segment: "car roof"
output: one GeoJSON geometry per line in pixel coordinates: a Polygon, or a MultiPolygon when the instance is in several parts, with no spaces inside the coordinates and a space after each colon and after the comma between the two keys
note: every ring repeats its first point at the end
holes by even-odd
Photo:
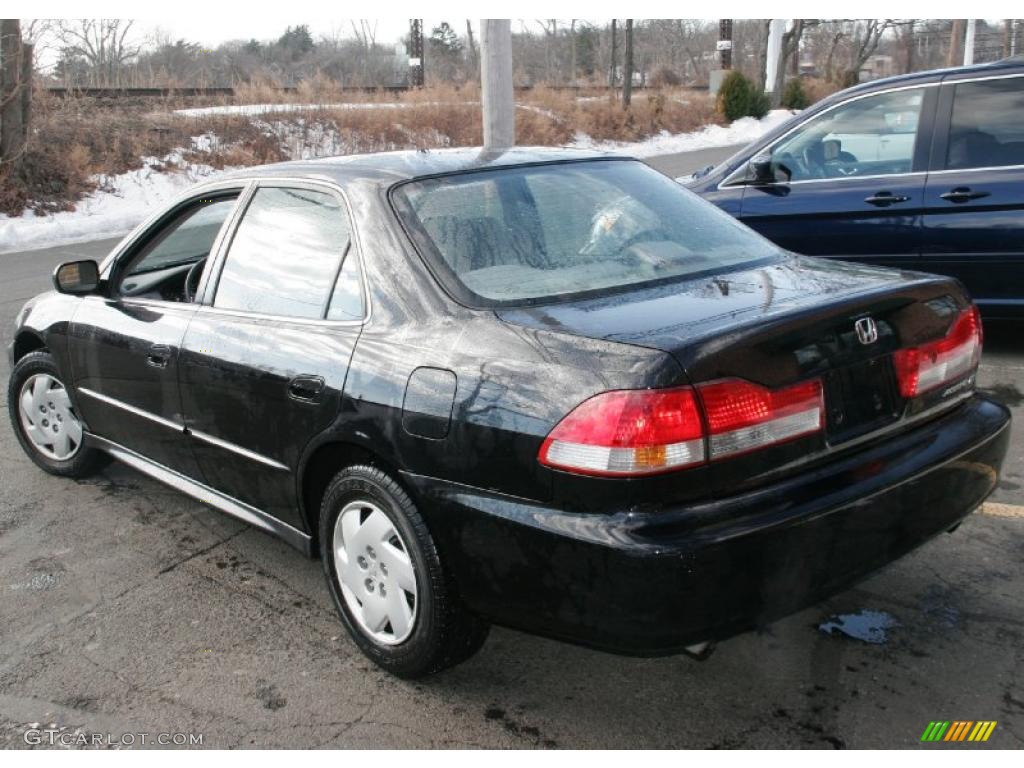
{"type": "Polygon", "coordinates": [[[325,157],[307,160],[289,161],[244,169],[219,177],[218,181],[237,178],[273,177],[325,178],[336,181],[370,180],[389,185],[402,181],[421,177],[467,171],[538,164],[604,159],[633,159],[620,154],[578,149],[542,147],[518,147],[502,150],[486,150],[480,147],[399,151],[325,157]]]}

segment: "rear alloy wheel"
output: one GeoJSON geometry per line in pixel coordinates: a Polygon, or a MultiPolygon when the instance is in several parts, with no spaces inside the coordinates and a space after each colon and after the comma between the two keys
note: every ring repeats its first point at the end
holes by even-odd
{"type": "Polygon", "coordinates": [[[8,411],[16,434],[26,454],[40,467],[51,474],[80,478],[93,474],[107,459],[103,453],[86,445],[84,427],[50,353],[41,350],[30,353],[18,361],[12,372],[8,386],[8,411]]]}
{"type": "Polygon", "coordinates": [[[356,500],[346,505],[338,516],[334,527],[333,546],[340,587],[347,606],[362,628],[374,641],[386,645],[396,645],[406,640],[411,633],[416,620],[416,575],[406,546],[391,519],[372,502],[356,500]]]}
{"type": "Polygon", "coordinates": [[[352,466],[338,473],[326,489],[321,508],[319,537],[321,556],[329,590],[345,626],[363,653],[384,669],[400,677],[415,678],[433,674],[468,658],[481,648],[489,629],[487,624],[466,609],[456,594],[454,582],[443,566],[432,537],[411,498],[395,480],[374,466],[352,466]]]}

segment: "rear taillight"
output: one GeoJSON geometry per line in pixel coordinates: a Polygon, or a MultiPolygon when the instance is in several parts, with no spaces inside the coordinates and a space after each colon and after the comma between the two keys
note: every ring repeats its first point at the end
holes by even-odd
{"type": "Polygon", "coordinates": [[[913,348],[897,350],[894,354],[893,360],[901,395],[906,398],[915,397],[959,378],[977,367],[982,350],[982,326],[978,307],[972,306],[957,317],[946,336],[939,340],[913,348]]]}
{"type": "Polygon", "coordinates": [[[704,460],[704,445],[702,425],[692,389],[685,387],[665,390],[632,390],[612,391],[599,394],[579,405],[554,428],[541,447],[539,459],[545,465],[580,473],[611,476],[652,474],[698,463],[704,460]]]}
{"type": "Polygon", "coordinates": [[[554,428],[541,447],[539,459],[545,465],[578,473],[611,476],[638,476],[677,469],[783,442],[823,429],[823,394],[820,380],[803,382],[774,391],[740,379],[729,379],[701,385],[664,390],[613,391],[599,394],[577,407],[554,428]],[[698,397],[704,409],[706,421],[702,420],[698,407],[698,397]]]}
{"type": "Polygon", "coordinates": [[[706,413],[710,435],[710,458],[714,459],[748,451],[816,432],[822,429],[824,408],[821,380],[810,380],[777,390],[771,390],[743,380],[731,379],[697,386],[706,413]]]}

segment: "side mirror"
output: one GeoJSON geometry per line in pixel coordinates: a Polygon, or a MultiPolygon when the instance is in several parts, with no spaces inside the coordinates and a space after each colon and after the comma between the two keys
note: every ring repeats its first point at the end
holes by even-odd
{"type": "Polygon", "coordinates": [[[758,184],[770,184],[775,183],[776,179],[771,156],[767,154],[753,156],[748,162],[748,177],[751,183],[758,184]]]}
{"type": "Polygon", "coordinates": [[[54,287],[58,292],[73,295],[85,295],[95,292],[99,285],[99,269],[97,263],[92,260],[81,260],[83,261],[66,262],[58,266],[53,274],[54,287]]]}

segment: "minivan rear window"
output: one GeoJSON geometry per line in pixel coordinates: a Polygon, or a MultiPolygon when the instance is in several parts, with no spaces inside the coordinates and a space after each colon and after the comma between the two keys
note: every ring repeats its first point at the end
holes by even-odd
{"type": "Polygon", "coordinates": [[[457,296],[483,306],[527,304],[730,270],[782,256],[776,246],[662,174],[635,160],[599,160],[468,172],[416,180],[399,185],[391,192],[394,205],[407,230],[437,276],[457,296]]]}

